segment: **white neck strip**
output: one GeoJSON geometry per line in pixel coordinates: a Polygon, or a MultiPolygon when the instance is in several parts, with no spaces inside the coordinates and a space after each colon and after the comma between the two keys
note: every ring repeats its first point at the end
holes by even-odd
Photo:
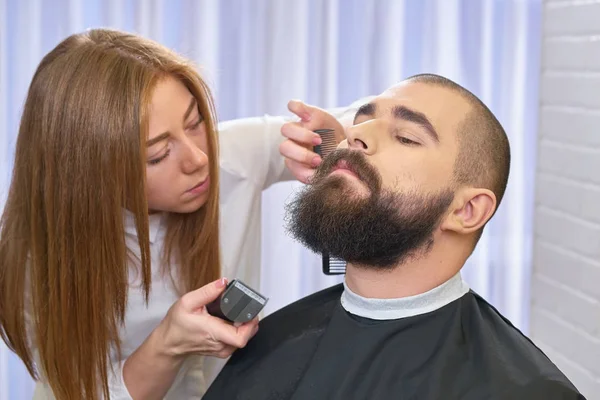
{"type": "Polygon", "coordinates": [[[361,317],[378,320],[390,320],[404,318],[423,314],[434,311],[460,298],[470,290],[469,286],[463,281],[460,272],[438,287],[424,293],[403,298],[387,299],[365,298],[351,291],[344,281],[344,291],[341,297],[341,303],[344,309],[350,313],[361,317]]]}

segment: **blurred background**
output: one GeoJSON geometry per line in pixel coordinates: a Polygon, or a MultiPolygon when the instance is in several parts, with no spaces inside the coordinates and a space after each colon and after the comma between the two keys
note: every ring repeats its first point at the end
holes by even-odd
{"type": "MultiPolygon", "coordinates": [[[[21,111],[32,74],[43,56],[68,35],[94,27],[112,27],[148,36],[194,60],[213,89],[220,121],[266,114],[287,116],[286,102],[294,97],[324,108],[344,106],[362,97],[375,95],[402,79],[416,73],[435,72],[454,80],[480,97],[498,117],[509,135],[513,156],[509,186],[503,203],[462,273],[466,281],[539,345],[589,399],[600,399],[600,22],[600,0],[333,0],[0,0],[0,208],[6,196],[21,111]]],[[[282,226],[283,204],[301,184],[281,183],[264,192],[261,279],[260,291],[271,297],[265,313],[269,313],[305,295],[341,281],[339,277],[324,277],[319,258],[285,236],[282,226]]],[[[21,363],[0,341],[0,400],[31,399],[33,383],[21,363]]]]}

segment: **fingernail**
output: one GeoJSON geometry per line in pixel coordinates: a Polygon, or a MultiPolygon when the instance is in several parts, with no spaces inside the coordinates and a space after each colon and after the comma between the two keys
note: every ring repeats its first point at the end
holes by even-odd
{"type": "Polygon", "coordinates": [[[318,166],[321,162],[321,157],[317,156],[313,158],[311,163],[314,167],[318,166]]]}
{"type": "Polygon", "coordinates": [[[321,136],[317,136],[313,138],[312,142],[314,145],[318,145],[322,143],[322,139],[321,136]]]}
{"type": "Polygon", "coordinates": [[[219,279],[216,283],[217,288],[223,288],[227,286],[227,278],[226,278],[222,277],[224,278],[219,279]]]}

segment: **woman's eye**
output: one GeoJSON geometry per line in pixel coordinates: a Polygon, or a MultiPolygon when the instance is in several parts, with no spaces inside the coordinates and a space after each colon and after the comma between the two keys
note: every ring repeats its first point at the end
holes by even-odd
{"type": "Polygon", "coordinates": [[[147,163],[150,165],[155,165],[159,163],[165,159],[170,153],[170,149],[168,149],[165,153],[165,154],[159,157],[150,160],[149,159],[147,163]]]}
{"type": "Polygon", "coordinates": [[[201,125],[204,120],[205,119],[201,117],[203,116],[199,116],[198,120],[190,125],[188,129],[192,130],[196,129],[201,125]]]}

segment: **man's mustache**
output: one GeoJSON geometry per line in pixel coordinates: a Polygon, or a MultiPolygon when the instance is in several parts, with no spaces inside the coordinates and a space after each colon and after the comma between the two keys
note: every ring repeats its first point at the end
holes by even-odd
{"type": "Polygon", "coordinates": [[[381,176],[375,167],[370,164],[363,153],[357,150],[343,149],[337,149],[330,153],[323,161],[316,171],[312,183],[317,184],[325,179],[334,169],[340,162],[344,162],[346,168],[350,170],[358,176],[360,180],[364,182],[374,194],[379,193],[381,189],[381,176]]]}

